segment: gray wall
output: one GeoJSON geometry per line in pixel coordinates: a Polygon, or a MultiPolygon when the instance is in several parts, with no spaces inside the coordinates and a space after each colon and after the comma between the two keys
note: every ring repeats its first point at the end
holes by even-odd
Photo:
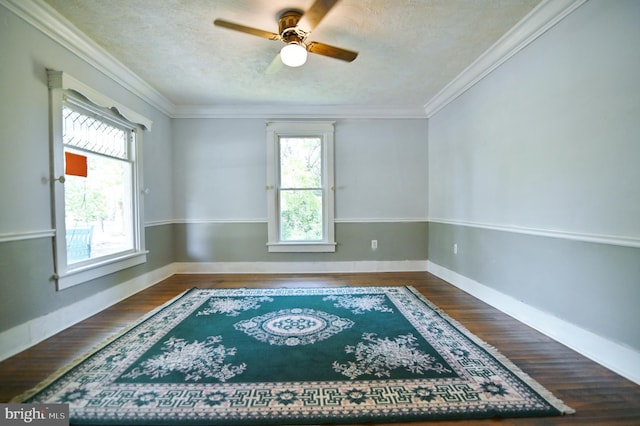
{"type": "Polygon", "coordinates": [[[640,337],[637,326],[639,320],[638,307],[640,300],[640,249],[613,245],[569,240],[447,224],[429,223],[429,260],[463,275],[536,308],[611,340],[640,350],[640,337]],[[458,243],[458,255],[453,254],[452,245],[458,243]]]}
{"type": "Polygon", "coordinates": [[[640,138],[640,49],[640,1],[589,1],[429,120],[429,256],[430,260],[536,308],[635,349],[640,350],[640,335],[638,331],[640,296],[640,138]],[[453,255],[452,244],[458,243],[459,255],[453,255]],[[532,232],[547,236],[526,235],[532,232]]]}
{"type": "Polygon", "coordinates": [[[427,259],[427,242],[428,224],[424,222],[387,222],[377,223],[366,222],[362,223],[337,223],[335,232],[337,244],[335,253],[268,253],[266,245],[267,231],[267,223],[205,223],[175,224],[174,238],[176,262],[296,262],[300,261],[311,262],[324,261],[329,262],[344,261],[348,262],[359,261],[403,261],[408,260],[423,261],[427,259]],[[377,250],[371,249],[371,239],[379,241],[377,250]]]}

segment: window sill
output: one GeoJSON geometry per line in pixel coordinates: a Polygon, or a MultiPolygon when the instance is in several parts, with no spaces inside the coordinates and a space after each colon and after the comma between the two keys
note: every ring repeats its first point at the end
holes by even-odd
{"type": "Polygon", "coordinates": [[[298,252],[302,253],[315,252],[336,252],[336,243],[322,242],[305,243],[301,242],[296,242],[294,243],[267,243],[268,251],[271,252],[298,252]]]}
{"type": "Polygon", "coordinates": [[[147,262],[147,255],[148,251],[143,251],[129,254],[84,266],[69,270],[64,274],[53,276],[57,281],[57,289],[62,290],[118,271],[147,262]]]}

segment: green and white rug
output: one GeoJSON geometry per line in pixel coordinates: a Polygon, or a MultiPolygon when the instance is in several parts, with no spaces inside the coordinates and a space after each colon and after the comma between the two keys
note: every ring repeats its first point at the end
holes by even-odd
{"type": "Polygon", "coordinates": [[[31,403],[69,403],[71,424],[150,425],[221,425],[391,422],[439,419],[472,419],[492,417],[552,416],[574,412],[524,373],[439,310],[411,287],[344,287],[339,288],[259,289],[191,289],[152,313],[96,351],[19,400],[31,403]]]}

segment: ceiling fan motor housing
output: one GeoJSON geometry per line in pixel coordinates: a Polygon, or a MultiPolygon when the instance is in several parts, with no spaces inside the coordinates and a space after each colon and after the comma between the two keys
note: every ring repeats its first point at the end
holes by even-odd
{"type": "Polygon", "coordinates": [[[304,36],[304,32],[296,27],[304,12],[297,10],[285,10],[280,16],[278,21],[279,25],[279,33],[282,39],[286,43],[302,43],[304,36]]]}

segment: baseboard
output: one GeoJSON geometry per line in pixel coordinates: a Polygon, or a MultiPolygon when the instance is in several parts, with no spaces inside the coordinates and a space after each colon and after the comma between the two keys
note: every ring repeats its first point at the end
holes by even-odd
{"type": "Polygon", "coordinates": [[[404,261],[365,261],[309,262],[190,262],[179,262],[174,264],[176,273],[181,274],[234,273],[336,273],[363,272],[398,272],[427,271],[427,260],[406,260],[404,261]]]}
{"type": "Polygon", "coordinates": [[[4,360],[97,313],[125,299],[130,296],[155,284],[174,274],[174,264],[170,264],[122,283],[43,316],[31,320],[0,333],[0,361],[4,360]]]}
{"type": "Polygon", "coordinates": [[[563,320],[551,314],[544,312],[453,271],[432,262],[427,261],[427,271],[433,274],[523,323],[539,331],[555,340],[628,379],[640,385],[640,352],[591,332],[576,325],[563,320]]]}

